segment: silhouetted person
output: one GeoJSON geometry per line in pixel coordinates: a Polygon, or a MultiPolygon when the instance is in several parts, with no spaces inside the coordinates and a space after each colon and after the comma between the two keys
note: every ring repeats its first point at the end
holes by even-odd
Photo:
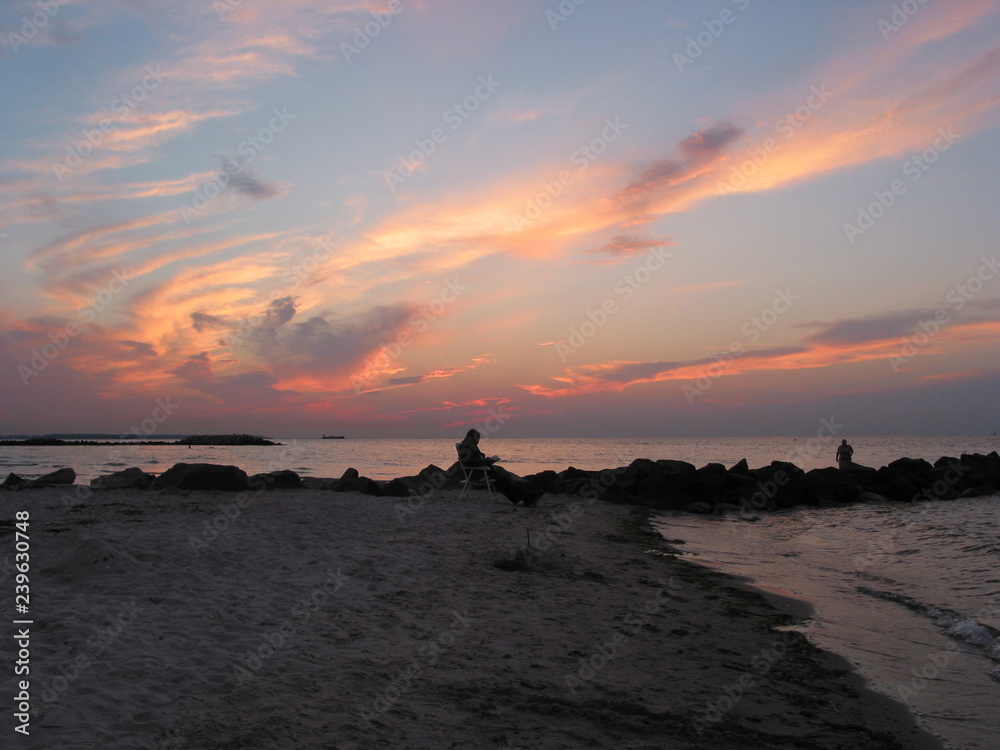
{"type": "Polygon", "coordinates": [[[458,448],[459,461],[468,468],[485,466],[489,467],[491,476],[498,490],[503,494],[514,504],[521,502],[528,506],[536,504],[543,491],[531,482],[494,464],[499,460],[498,456],[486,457],[479,447],[480,433],[474,429],[470,429],[458,448]]]}
{"type": "Polygon", "coordinates": [[[847,469],[851,464],[854,451],[853,447],[849,444],[848,444],[846,439],[842,439],[842,443],[838,446],[836,454],[836,459],[841,470],[847,469]]]}

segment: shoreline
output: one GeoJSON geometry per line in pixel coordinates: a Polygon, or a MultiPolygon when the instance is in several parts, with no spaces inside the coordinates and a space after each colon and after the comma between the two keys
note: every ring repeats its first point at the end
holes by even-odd
{"type": "Polygon", "coordinates": [[[257,492],[242,505],[228,492],[99,490],[82,502],[63,503],[66,486],[3,494],[9,511],[31,511],[33,611],[33,698],[44,710],[19,748],[128,746],[209,748],[232,742],[249,749],[289,746],[438,748],[452,741],[454,747],[764,748],[783,743],[814,748],[938,748],[943,745],[920,728],[904,706],[869,690],[844,661],[810,644],[800,634],[773,630],[794,620],[728,577],[679,558],[650,523],[650,510],[550,494],[535,509],[490,502],[481,491],[460,502],[457,490],[439,490],[412,506],[396,498],[304,489],[257,492]]]}

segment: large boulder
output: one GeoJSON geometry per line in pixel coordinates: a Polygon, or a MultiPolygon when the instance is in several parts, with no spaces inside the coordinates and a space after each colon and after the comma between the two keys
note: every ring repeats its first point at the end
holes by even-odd
{"type": "Polygon", "coordinates": [[[624,476],[626,482],[625,487],[629,489],[635,503],[644,506],[660,509],[681,509],[698,500],[695,493],[696,468],[691,464],[683,461],[665,460],[649,461],[645,459],[636,459],[628,468],[624,476]]]}
{"type": "Polygon", "coordinates": [[[728,472],[722,463],[710,463],[696,471],[692,490],[694,494],[701,501],[714,506],[719,503],[734,504],[738,503],[739,496],[736,490],[738,484],[735,477],[728,472]]]}
{"type": "Polygon", "coordinates": [[[805,475],[804,501],[816,505],[825,505],[831,503],[852,503],[858,500],[863,488],[851,479],[849,475],[837,468],[831,467],[810,470],[805,475]]]}
{"type": "Polygon", "coordinates": [[[891,500],[902,502],[911,502],[918,498],[927,485],[922,479],[906,470],[900,468],[892,469],[887,466],[883,466],[876,473],[877,483],[873,489],[891,500]]]}
{"type": "Polygon", "coordinates": [[[410,495],[425,497],[435,491],[448,485],[450,479],[446,471],[432,464],[422,470],[416,475],[400,477],[393,480],[383,488],[384,494],[391,494],[397,490],[401,491],[403,484],[410,495]]]}
{"type": "Polygon", "coordinates": [[[94,489],[147,489],[156,478],[153,474],[145,472],[136,466],[127,469],[96,477],[90,481],[90,487],[94,489]]]}
{"type": "Polygon", "coordinates": [[[340,481],[339,479],[331,478],[301,477],[301,486],[306,489],[317,490],[332,491],[336,489],[340,481]]]}
{"type": "Polygon", "coordinates": [[[373,496],[383,496],[381,484],[367,477],[360,476],[351,478],[343,478],[338,481],[334,490],[338,492],[356,492],[373,496]]]}
{"type": "Polygon", "coordinates": [[[259,490],[262,489],[269,490],[276,489],[297,489],[303,486],[301,477],[295,472],[290,470],[280,470],[263,473],[259,473],[249,477],[248,484],[251,489],[259,490]]]}
{"type": "Polygon", "coordinates": [[[768,467],[756,470],[753,474],[755,478],[762,482],[762,491],[772,499],[776,507],[781,508],[793,507],[804,502],[806,491],[805,472],[794,463],[781,461],[773,461],[768,467]]]}
{"type": "Polygon", "coordinates": [[[397,478],[381,484],[381,495],[388,497],[407,497],[411,494],[409,484],[401,478],[397,478]]]}
{"type": "Polygon", "coordinates": [[[12,472],[11,471],[0,486],[0,488],[7,489],[17,489],[27,485],[29,480],[27,480],[12,472]]]}
{"type": "Polygon", "coordinates": [[[61,468],[29,482],[27,486],[30,488],[63,485],[70,485],[74,484],[76,477],[75,469],[69,468],[61,468]]]}
{"type": "Polygon", "coordinates": [[[182,490],[197,490],[242,491],[249,488],[249,479],[245,471],[235,466],[198,463],[192,464],[178,463],[155,479],[151,486],[155,491],[172,487],[182,490]]]}

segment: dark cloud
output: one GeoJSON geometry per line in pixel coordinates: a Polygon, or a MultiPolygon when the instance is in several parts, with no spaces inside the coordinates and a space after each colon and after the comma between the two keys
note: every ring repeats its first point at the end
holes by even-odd
{"type": "Polygon", "coordinates": [[[743,128],[722,122],[701,130],[693,134],[680,143],[679,150],[687,160],[700,163],[714,158],[719,152],[724,150],[743,133],[743,128]]]}
{"type": "Polygon", "coordinates": [[[265,312],[265,316],[267,324],[277,327],[289,321],[294,317],[296,310],[295,298],[291,296],[273,299],[265,312]]]}
{"type": "Polygon", "coordinates": [[[612,258],[623,258],[647,253],[656,248],[673,244],[670,237],[647,237],[620,235],[611,238],[608,243],[600,247],[585,251],[590,254],[602,255],[612,258]]]}
{"type": "Polygon", "coordinates": [[[694,174],[707,163],[715,159],[743,133],[743,129],[731,124],[722,122],[700,130],[684,139],[679,145],[680,158],[665,159],[655,162],[644,170],[641,174],[621,191],[617,199],[627,202],[638,201],[652,193],[660,191],[682,182],[694,174]]]}
{"type": "Polygon", "coordinates": [[[422,375],[418,376],[414,376],[398,378],[392,378],[388,379],[387,384],[391,386],[414,385],[424,382],[425,376],[422,375]]]}
{"type": "Polygon", "coordinates": [[[244,170],[231,176],[229,186],[238,192],[256,201],[277,197],[282,194],[279,184],[262,180],[248,170],[244,170]]]}
{"type": "Polygon", "coordinates": [[[744,351],[735,353],[721,352],[719,354],[694,360],[675,362],[627,362],[601,372],[596,376],[600,380],[615,383],[632,383],[640,381],[659,379],[673,371],[697,367],[705,367],[718,364],[728,365],[734,362],[763,362],[805,352],[809,348],[802,346],[788,346],[744,351]]]}
{"type": "Polygon", "coordinates": [[[191,314],[192,326],[197,332],[201,332],[205,330],[226,327],[228,324],[224,318],[212,315],[200,311],[196,311],[191,314]]]}
{"type": "Polygon", "coordinates": [[[157,356],[157,351],[150,343],[128,340],[121,340],[119,343],[136,354],[147,357],[153,357],[157,356]]]}
{"type": "Polygon", "coordinates": [[[846,319],[829,323],[815,323],[810,327],[822,327],[819,331],[808,338],[809,342],[813,344],[836,346],[857,344],[875,341],[889,340],[907,336],[917,330],[920,322],[934,317],[934,310],[905,310],[860,318],[846,319]]]}
{"type": "Polygon", "coordinates": [[[375,351],[395,341],[399,331],[405,327],[414,310],[405,305],[376,307],[350,318],[339,317],[329,312],[320,313],[301,321],[293,321],[294,307],[290,297],[274,301],[264,317],[265,322],[250,332],[247,338],[256,353],[275,365],[279,369],[294,367],[299,369],[344,372],[358,367],[375,351]]]}

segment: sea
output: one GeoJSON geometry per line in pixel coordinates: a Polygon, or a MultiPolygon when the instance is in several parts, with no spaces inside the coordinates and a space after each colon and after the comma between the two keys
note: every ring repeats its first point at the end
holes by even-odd
{"type": "MultiPolygon", "coordinates": [[[[660,513],[655,525],[691,561],[734,576],[783,602],[792,599],[812,613],[795,626],[819,647],[846,658],[872,687],[906,705],[926,729],[955,750],[1000,749],[1000,494],[953,501],[922,501],[914,504],[870,503],[841,508],[798,508],[782,512],[709,517],[680,513],[660,513]]],[[[340,477],[349,466],[376,480],[414,474],[431,464],[446,468],[455,461],[455,439],[317,439],[274,438],[279,446],[197,446],[158,445],[28,447],[0,445],[0,472],[33,478],[62,467],[74,467],[80,485],[97,476],[133,466],[158,474],[178,462],[234,464],[251,473],[290,468],[303,476],[340,477]]],[[[805,470],[833,465],[839,437],[812,437],[577,439],[483,438],[483,452],[499,455],[507,470],[522,475],[571,467],[594,470],[626,465],[636,458],[684,460],[700,467],[712,462],[730,466],[745,458],[752,469],[779,460],[792,462],[805,470]]],[[[877,468],[901,457],[928,459],[999,450],[1000,438],[993,436],[850,436],[855,462],[877,468]]],[[[749,672],[755,655],[746,654],[749,672]]]]}

